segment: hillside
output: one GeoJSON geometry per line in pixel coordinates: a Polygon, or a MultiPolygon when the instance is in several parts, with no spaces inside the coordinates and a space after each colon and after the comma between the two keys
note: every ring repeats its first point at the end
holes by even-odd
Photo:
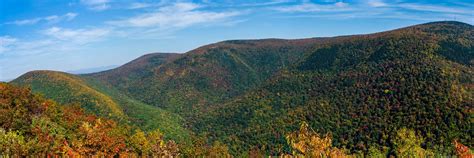
{"type": "Polygon", "coordinates": [[[114,88],[103,85],[93,79],[85,78],[61,72],[47,71],[34,71],[23,75],[11,82],[12,84],[29,87],[34,93],[38,93],[49,99],[55,100],[61,104],[78,104],[90,113],[105,117],[112,118],[120,122],[129,123],[145,130],[159,129],[166,133],[168,138],[183,141],[187,134],[187,130],[183,129],[183,121],[180,116],[174,114],[166,111],[159,108],[148,105],[130,98],[116,91],[114,88]]]}
{"type": "Polygon", "coordinates": [[[215,105],[221,107],[215,109],[193,126],[196,132],[206,132],[214,139],[227,143],[233,151],[240,153],[256,147],[271,153],[277,153],[289,150],[285,136],[287,132],[297,130],[297,124],[302,121],[309,122],[310,126],[320,133],[332,133],[334,146],[346,148],[354,152],[362,152],[367,153],[370,148],[394,154],[396,146],[391,140],[398,129],[405,128],[413,129],[425,139],[423,143],[425,148],[445,154],[452,152],[452,140],[458,140],[472,147],[473,132],[472,121],[474,106],[473,94],[474,72],[473,66],[474,54],[474,26],[456,22],[436,22],[376,34],[356,36],[335,42],[317,46],[305,59],[286,70],[282,70],[259,88],[223,104],[215,105]]]}
{"type": "MultiPolygon", "coordinates": [[[[78,103],[90,112],[139,126],[144,130],[159,128],[170,138],[177,140],[192,140],[192,145],[207,146],[219,151],[229,152],[237,156],[248,156],[249,152],[277,155],[293,153],[296,147],[289,140],[293,131],[313,129],[310,133],[325,135],[324,141],[340,151],[356,154],[380,153],[385,156],[399,156],[401,144],[397,144],[399,135],[421,136],[415,139],[419,150],[446,156],[454,154],[454,141],[473,147],[473,135],[472,120],[474,113],[474,26],[457,22],[433,22],[374,34],[289,40],[277,39],[251,40],[231,40],[203,46],[183,54],[157,53],[146,55],[112,70],[77,76],[59,72],[43,71],[30,72],[13,81],[14,85],[30,86],[34,92],[64,104],[78,103]],[[198,139],[188,137],[188,130],[197,135],[198,139]],[[303,121],[309,124],[300,126],[303,121]]],[[[198,148],[190,148],[189,153],[203,153],[198,148]]]]}
{"type": "Polygon", "coordinates": [[[12,81],[13,84],[20,85],[29,85],[34,92],[39,92],[46,95],[47,98],[54,99],[60,103],[63,104],[78,102],[80,102],[82,107],[86,109],[91,112],[96,113],[102,116],[123,117],[125,116],[121,108],[109,96],[105,95],[90,87],[86,83],[86,81],[76,76],[61,72],[49,71],[34,71],[27,73],[12,81]]]}
{"type": "Polygon", "coordinates": [[[171,53],[150,53],[152,54],[147,54],[140,57],[136,59],[117,68],[100,72],[88,74],[83,76],[90,76],[98,79],[102,81],[108,81],[110,85],[119,86],[120,89],[126,89],[125,85],[135,85],[140,83],[134,83],[140,81],[141,78],[145,78],[153,75],[156,68],[163,64],[171,61],[179,57],[179,54],[171,53]]]}
{"type": "Polygon", "coordinates": [[[242,94],[246,91],[256,87],[266,80],[279,70],[286,67],[299,60],[303,57],[303,53],[311,49],[318,42],[325,42],[324,38],[289,40],[272,39],[262,40],[238,40],[221,42],[201,47],[179,56],[173,55],[171,57],[162,55],[154,54],[148,55],[131,62],[119,68],[108,71],[86,75],[92,78],[95,78],[115,87],[122,92],[145,103],[163,108],[179,114],[186,118],[192,118],[203,113],[211,107],[207,106],[215,103],[222,102],[228,99],[242,94]],[[137,70],[128,71],[133,68],[137,70]]]}
{"type": "Polygon", "coordinates": [[[167,141],[163,140],[163,135],[159,130],[155,130],[145,133],[139,130],[132,131],[133,129],[128,126],[119,124],[112,120],[85,113],[83,109],[77,106],[71,105],[60,105],[53,101],[44,98],[38,95],[33,94],[30,89],[17,87],[4,83],[0,83],[0,155],[4,156],[21,157],[33,156],[38,157],[113,157],[119,155],[126,155],[136,157],[140,155],[161,155],[165,157],[175,157],[179,154],[179,150],[173,141],[167,141]]]}

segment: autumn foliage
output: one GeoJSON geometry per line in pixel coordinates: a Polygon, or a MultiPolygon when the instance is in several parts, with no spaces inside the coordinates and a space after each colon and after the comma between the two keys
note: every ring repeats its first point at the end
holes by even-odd
{"type": "Polygon", "coordinates": [[[115,155],[142,156],[235,157],[278,155],[301,157],[344,157],[348,156],[373,157],[473,157],[470,147],[474,146],[472,125],[474,110],[474,26],[465,23],[444,21],[423,24],[375,34],[293,40],[274,39],[225,41],[201,47],[184,54],[154,54],[146,55],[116,69],[92,74],[76,75],[58,72],[36,71],[25,74],[10,83],[30,88],[59,104],[32,94],[28,89],[15,88],[5,84],[0,85],[0,151],[12,155],[29,155],[34,154],[61,155],[110,156],[115,155]],[[299,127],[299,122],[308,122],[299,127]]]}
{"type": "MultiPolygon", "coordinates": [[[[302,157],[312,157],[316,158],[333,157],[338,157],[342,158],[351,156],[345,154],[345,151],[334,147],[332,147],[332,139],[331,135],[327,134],[323,137],[322,137],[317,133],[310,128],[307,123],[303,122],[300,127],[299,131],[293,132],[286,136],[288,143],[292,148],[292,152],[291,156],[302,157]]],[[[284,156],[290,156],[289,154],[284,156]]]]}
{"type": "Polygon", "coordinates": [[[51,156],[56,155],[81,156],[93,156],[108,157],[116,155],[149,155],[172,156],[179,156],[179,151],[177,145],[172,141],[168,141],[164,140],[163,135],[157,130],[146,133],[140,131],[132,132],[131,128],[125,125],[120,125],[112,120],[98,117],[93,115],[87,114],[81,108],[76,105],[58,105],[54,102],[33,94],[28,89],[15,87],[0,82],[0,115],[2,118],[0,121],[0,154],[5,155],[28,156],[26,155],[51,156]]]}

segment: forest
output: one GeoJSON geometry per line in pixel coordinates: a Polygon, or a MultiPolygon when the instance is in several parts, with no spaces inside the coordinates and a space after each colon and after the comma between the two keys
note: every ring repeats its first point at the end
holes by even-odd
{"type": "MultiPolygon", "coordinates": [[[[198,138],[193,138],[192,144],[178,144],[171,140],[165,140],[160,130],[152,130],[147,132],[124,125],[119,124],[112,120],[88,114],[78,105],[59,105],[51,100],[45,99],[40,96],[32,94],[30,89],[16,87],[0,82],[0,104],[1,108],[0,137],[0,152],[6,156],[60,156],[92,156],[107,157],[111,156],[132,157],[150,156],[165,157],[176,157],[180,156],[191,157],[230,157],[227,146],[218,142],[209,145],[198,138]]],[[[307,123],[302,122],[298,130],[288,134],[286,138],[288,144],[291,148],[291,153],[281,153],[281,156],[335,157],[351,157],[360,156],[332,146],[332,135],[326,135],[322,136],[309,127],[307,123]]],[[[367,156],[376,157],[386,154],[389,150],[399,157],[417,157],[434,156],[434,152],[421,148],[424,138],[415,134],[414,130],[402,129],[397,132],[396,137],[392,139],[395,148],[380,150],[370,148],[367,156]]],[[[469,148],[458,142],[454,141],[456,155],[460,157],[470,157],[469,148]]],[[[252,150],[247,153],[249,157],[261,157],[265,154],[258,150],[252,150]]]]}
{"type": "Polygon", "coordinates": [[[178,157],[263,157],[267,156],[306,157],[473,157],[474,75],[474,25],[457,22],[446,21],[422,24],[374,34],[288,40],[276,39],[224,41],[200,47],[183,54],[162,53],[148,54],[115,69],[89,74],[76,75],[53,71],[35,71],[29,72],[8,83],[1,83],[0,109],[0,151],[7,155],[45,155],[128,156],[137,157],[150,155],[178,157]]]}

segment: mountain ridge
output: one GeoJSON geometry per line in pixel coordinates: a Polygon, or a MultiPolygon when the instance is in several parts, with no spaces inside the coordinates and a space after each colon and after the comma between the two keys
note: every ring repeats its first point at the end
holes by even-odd
{"type": "Polygon", "coordinates": [[[167,138],[171,138],[177,141],[184,142],[188,131],[182,128],[182,118],[159,108],[153,107],[140,102],[119,93],[112,87],[106,86],[93,79],[57,71],[40,70],[29,72],[10,82],[13,85],[28,87],[36,94],[41,94],[45,97],[56,101],[62,104],[78,104],[88,112],[100,116],[110,118],[123,123],[131,123],[139,127],[144,130],[150,130],[159,129],[167,134],[167,138]]]}
{"type": "Polygon", "coordinates": [[[284,39],[234,40],[224,41],[199,47],[183,54],[151,54],[140,57],[118,68],[102,72],[77,76],[84,80],[92,80],[105,89],[111,88],[122,97],[127,97],[164,110],[182,117],[185,123],[175,126],[182,126],[198,134],[206,134],[209,142],[217,141],[225,143],[233,154],[238,155],[255,148],[269,154],[290,153],[285,136],[290,131],[297,130],[298,122],[306,122],[320,134],[331,133],[334,138],[332,142],[336,147],[346,148],[352,152],[360,152],[367,153],[369,149],[383,150],[394,147],[390,139],[398,129],[406,127],[425,137],[424,148],[449,153],[452,141],[456,139],[472,147],[472,131],[469,127],[469,119],[472,115],[474,75],[474,26],[465,23],[448,21],[421,24],[372,34],[286,40],[284,39]]]}

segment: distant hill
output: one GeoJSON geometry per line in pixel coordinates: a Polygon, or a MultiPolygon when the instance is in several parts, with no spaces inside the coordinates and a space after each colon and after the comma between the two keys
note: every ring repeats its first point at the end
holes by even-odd
{"type": "Polygon", "coordinates": [[[334,147],[344,148],[353,153],[367,153],[377,150],[389,155],[396,155],[397,144],[392,141],[400,129],[408,128],[425,138],[422,143],[423,148],[445,155],[454,153],[452,142],[456,140],[470,147],[474,146],[472,122],[474,107],[474,26],[464,23],[447,21],[428,23],[374,34],[289,40],[279,39],[247,40],[231,40],[203,46],[183,54],[159,53],[146,55],[117,68],[101,72],[76,76],[64,73],[39,71],[28,73],[11,82],[18,85],[29,86],[35,91],[60,102],[79,102],[87,109],[98,114],[131,121],[144,129],[151,126],[166,130],[178,139],[188,130],[206,138],[203,143],[223,142],[235,156],[245,156],[248,151],[255,150],[274,155],[292,152],[286,138],[287,134],[298,129],[301,122],[308,122],[310,128],[321,134],[330,133],[334,147]]]}
{"type": "Polygon", "coordinates": [[[98,72],[109,70],[115,68],[119,66],[117,65],[107,65],[109,66],[104,66],[88,68],[75,70],[67,71],[67,73],[76,74],[86,74],[98,72]]]}
{"type": "Polygon", "coordinates": [[[109,70],[101,72],[86,74],[82,76],[89,76],[95,78],[99,80],[108,82],[109,85],[113,85],[120,89],[126,88],[122,85],[135,85],[141,83],[129,83],[132,82],[140,82],[140,79],[148,77],[154,75],[154,69],[164,64],[177,58],[181,54],[171,53],[154,53],[150,54],[144,55],[132,61],[114,69],[109,70]],[[122,82],[124,84],[118,84],[122,82]]]}
{"type": "Polygon", "coordinates": [[[181,55],[175,54],[150,54],[137,59],[118,68],[109,71],[85,75],[86,76],[100,80],[107,84],[112,85],[122,92],[130,96],[148,104],[164,108],[177,113],[187,118],[191,118],[195,115],[200,115],[210,108],[210,104],[221,102],[244,93],[246,91],[256,87],[264,82],[276,72],[290,65],[304,57],[303,53],[310,50],[318,43],[325,43],[325,38],[316,38],[312,39],[290,40],[273,39],[261,40],[238,40],[221,42],[201,47],[181,55]]]}
{"type": "Polygon", "coordinates": [[[100,84],[92,79],[79,77],[74,75],[61,72],[49,71],[32,71],[21,76],[11,82],[12,84],[26,86],[31,88],[33,92],[42,94],[47,98],[52,99],[62,104],[72,104],[76,103],[80,105],[90,113],[105,117],[112,118],[120,122],[131,123],[145,130],[160,129],[170,137],[176,140],[184,140],[188,132],[182,126],[183,123],[181,117],[172,113],[166,111],[159,108],[150,106],[121,94],[112,88],[100,84]]]}

